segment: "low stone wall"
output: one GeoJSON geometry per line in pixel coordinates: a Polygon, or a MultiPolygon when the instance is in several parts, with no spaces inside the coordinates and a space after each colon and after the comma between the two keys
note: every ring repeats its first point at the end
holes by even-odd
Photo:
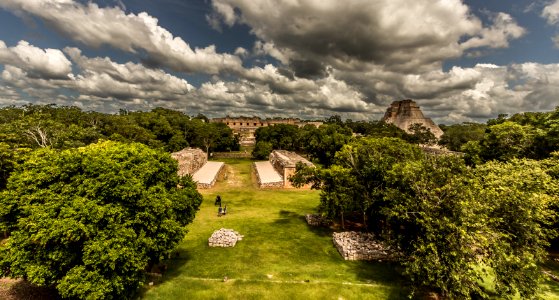
{"type": "Polygon", "coordinates": [[[238,241],[242,240],[244,236],[240,234],[232,229],[221,228],[220,230],[214,231],[208,241],[210,247],[234,247],[238,241]]]}
{"type": "Polygon", "coordinates": [[[251,152],[214,152],[212,153],[212,157],[213,159],[230,158],[252,158],[251,152]]]}
{"type": "Polygon", "coordinates": [[[306,213],[305,218],[307,222],[310,226],[329,226],[331,223],[331,221],[319,215],[315,214],[307,214],[306,213]]]}
{"type": "Polygon", "coordinates": [[[349,231],[351,232],[345,232],[333,233],[333,243],[339,252],[345,260],[369,260],[388,261],[395,260],[397,256],[390,248],[375,240],[373,234],[349,231]]]}

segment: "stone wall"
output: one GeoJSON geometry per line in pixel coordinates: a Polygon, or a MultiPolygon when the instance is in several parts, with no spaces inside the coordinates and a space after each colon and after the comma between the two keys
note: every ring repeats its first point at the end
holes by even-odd
{"type": "Polygon", "coordinates": [[[238,241],[242,240],[244,236],[239,234],[239,233],[232,229],[221,228],[220,230],[214,231],[209,239],[208,238],[208,243],[210,247],[234,247],[238,241]]]}
{"type": "Polygon", "coordinates": [[[345,232],[333,233],[333,242],[338,251],[345,260],[369,260],[388,261],[395,260],[397,257],[393,250],[374,239],[374,235],[370,233],[355,232],[351,231],[349,232],[345,232]]]}
{"type": "Polygon", "coordinates": [[[329,226],[332,222],[329,220],[319,215],[315,214],[306,214],[305,217],[307,223],[311,226],[329,226]]]}
{"type": "Polygon", "coordinates": [[[284,183],[283,187],[287,188],[291,188],[293,187],[290,181],[289,182],[289,177],[295,174],[296,170],[296,165],[300,162],[309,166],[313,166],[313,164],[306,159],[299,155],[295,153],[284,150],[275,150],[270,153],[269,160],[278,173],[283,177],[283,181],[284,183]]]}
{"type": "Polygon", "coordinates": [[[252,156],[251,152],[213,152],[212,154],[212,158],[214,159],[229,158],[252,158],[252,156]]]}
{"type": "Polygon", "coordinates": [[[310,124],[319,127],[323,123],[319,121],[304,121],[297,118],[272,118],[262,119],[259,117],[230,117],[228,116],[224,118],[215,118],[210,120],[210,122],[226,124],[236,134],[240,137],[240,144],[246,146],[255,145],[255,140],[254,133],[259,128],[279,124],[287,124],[302,127],[307,124],[310,124]]]}
{"type": "Polygon", "coordinates": [[[186,148],[182,150],[171,154],[171,157],[178,161],[178,175],[182,177],[188,174],[192,175],[207,163],[207,156],[205,152],[200,149],[196,148],[186,148]]]}

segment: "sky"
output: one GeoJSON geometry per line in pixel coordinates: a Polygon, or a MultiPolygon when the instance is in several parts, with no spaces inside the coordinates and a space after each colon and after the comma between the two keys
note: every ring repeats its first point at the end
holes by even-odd
{"type": "Polygon", "coordinates": [[[305,119],[320,119],[333,115],[359,120],[379,120],[393,100],[414,99],[425,114],[437,123],[483,122],[498,115],[530,111],[550,111],[559,105],[559,0],[211,0],[0,0],[0,106],[35,104],[50,104],[78,106],[82,109],[113,113],[122,109],[147,111],[159,106],[179,110],[191,115],[201,113],[211,117],[233,116],[294,117],[305,119]]]}

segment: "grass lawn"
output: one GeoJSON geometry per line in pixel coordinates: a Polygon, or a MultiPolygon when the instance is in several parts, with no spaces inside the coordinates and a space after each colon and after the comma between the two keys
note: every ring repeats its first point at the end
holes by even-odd
{"type": "MultiPolygon", "coordinates": [[[[202,190],[204,200],[194,222],[189,226],[189,232],[178,248],[180,256],[168,262],[169,269],[161,279],[142,293],[140,299],[335,299],[405,299],[407,295],[406,285],[392,264],[381,263],[344,261],[333,246],[330,230],[309,227],[303,218],[306,213],[314,212],[319,202],[319,192],[308,190],[261,190],[256,187],[249,160],[225,160],[228,170],[228,178],[209,190],[202,190]],[[245,236],[234,248],[210,248],[207,241],[212,232],[221,228],[232,228],[245,236]],[[217,217],[217,208],[212,204],[219,193],[228,209],[228,216],[217,217]]],[[[542,286],[542,299],[559,299],[559,285],[549,279],[542,286]]]]}
{"type": "Polygon", "coordinates": [[[303,219],[305,214],[315,211],[319,201],[319,191],[303,190],[260,190],[253,184],[250,160],[227,160],[228,178],[209,190],[202,190],[204,200],[194,222],[189,226],[189,232],[178,248],[180,256],[168,262],[169,268],[161,280],[142,294],[141,299],[399,299],[404,298],[406,294],[398,274],[391,265],[383,263],[357,262],[344,261],[333,246],[330,230],[310,228],[303,219]],[[221,228],[234,229],[244,236],[243,240],[238,242],[234,248],[210,248],[207,241],[212,232],[221,228]],[[228,209],[228,216],[217,217],[217,209],[213,204],[217,193],[221,196],[228,209]],[[225,275],[229,280],[223,282],[225,275]]]}

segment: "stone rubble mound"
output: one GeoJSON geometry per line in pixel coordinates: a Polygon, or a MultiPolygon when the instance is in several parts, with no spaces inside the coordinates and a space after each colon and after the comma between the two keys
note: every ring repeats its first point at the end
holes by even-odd
{"type": "Polygon", "coordinates": [[[232,229],[221,228],[221,229],[214,231],[208,241],[210,247],[234,247],[238,241],[242,240],[244,236],[240,234],[232,229]]]}
{"type": "Polygon", "coordinates": [[[207,153],[198,148],[186,148],[177,152],[171,153],[171,157],[178,161],[178,172],[177,172],[180,177],[184,176],[188,174],[192,175],[201,168],[207,163],[207,153]]]}
{"type": "Polygon", "coordinates": [[[326,219],[319,215],[315,214],[306,214],[305,217],[307,223],[311,226],[328,226],[332,223],[330,221],[326,219]]]}
{"type": "Polygon", "coordinates": [[[350,231],[346,232],[333,233],[333,243],[339,252],[345,260],[370,260],[387,261],[394,260],[396,256],[393,250],[374,239],[374,235],[370,233],[366,233],[350,231]]]}

